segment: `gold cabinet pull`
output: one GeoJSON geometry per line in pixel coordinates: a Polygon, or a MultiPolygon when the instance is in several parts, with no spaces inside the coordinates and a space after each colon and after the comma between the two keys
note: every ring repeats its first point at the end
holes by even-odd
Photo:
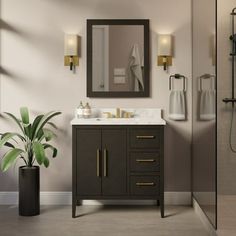
{"type": "Polygon", "coordinates": [[[137,135],[136,138],[139,139],[153,139],[156,137],[153,135],[137,135]]]}
{"type": "Polygon", "coordinates": [[[136,162],[155,162],[155,159],[136,159],[136,162]]]}
{"type": "Polygon", "coordinates": [[[104,173],[104,177],[107,177],[107,151],[108,150],[104,149],[104,171],[103,169],[104,173]]]}
{"type": "Polygon", "coordinates": [[[137,181],[136,186],[153,186],[156,184],[152,182],[138,182],[137,181]]]}
{"type": "Polygon", "coordinates": [[[101,150],[97,149],[97,171],[96,169],[97,173],[97,177],[100,177],[100,151],[101,150]]]}

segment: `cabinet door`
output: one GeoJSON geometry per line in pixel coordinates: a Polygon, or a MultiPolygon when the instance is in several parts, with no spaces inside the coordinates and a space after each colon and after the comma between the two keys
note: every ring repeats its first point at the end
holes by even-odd
{"type": "Polygon", "coordinates": [[[101,152],[101,129],[77,129],[76,136],[76,159],[77,171],[76,175],[77,181],[77,195],[101,195],[101,173],[99,173],[101,169],[101,163],[102,159],[101,152]]]}
{"type": "Polygon", "coordinates": [[[102,139],[103,161],[103,168],[102,191],[103,195],[111,196],[114,195],[118,196],[121,195],[125,195],[127,192],[126,164],[126,129],[119,128],[121,129],[102,129],[102,139]]]}

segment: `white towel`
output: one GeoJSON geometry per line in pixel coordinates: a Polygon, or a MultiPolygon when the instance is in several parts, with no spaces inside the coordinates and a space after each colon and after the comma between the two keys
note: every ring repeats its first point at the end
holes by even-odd
{"type": "Polygon", "coordinates": [[[129,68],[130,74],[129,72],[130,77],[130,81],[131,80],[133,84],[134,82],[134,88],[131,90],[138,91],[142,91],[144,90],[144,86],[142,72],[140,55],[139,51],[138,44],[134,44],[132,48],[130,57],[129,68]]]}
{"type": "Polygon", "coordinates": [[[185,95],[185,91],[177,91],[173,90],[172,92],[171,90],[169,101],[169,118],[173,120],[186,120],[186,106],[185,95]]]}
{"type": "Polygon", "coordinates": [[[200,120],[210,120],[215,119],[216,116],[215,111],[215,91],[213,90],[204,90],[200,91],[200,101],[199,106],[200,104],[199,111],[199,116],[200,120]]]}

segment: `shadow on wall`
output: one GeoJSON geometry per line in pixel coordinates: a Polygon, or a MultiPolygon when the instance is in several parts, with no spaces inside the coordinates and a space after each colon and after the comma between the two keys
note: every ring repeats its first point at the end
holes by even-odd
{"type": "Polygon", "coordinates": [[[86,10],[89,10],[89,14],[85,17],[88,18],[94,18],[99,17],[98,13],[104,17],[109,19],[110,18],[114,19],[115,18],[130,18],[126,16],[129,16],[130,12],[132,12],[132,18],[134,18],[134,11],[136,15],[136,18],[142,18],[145,16],[142,9],[136,0],[132,0],[126,1],[127,0],[113,1],[105,0],[95,1],[73,0],[66,0],[68,1],[60,0],[54,1],[48,0],[44,0],[56,7],[56,5],[60,8],[64,6],[65,10],[68,9],[68,15],[73,10],[80,9],[84,9],[80,11],[85,13],[83,14],[86,14],[86,10]],[[115,9],[115,11],[111,11],[111,9],[115,9]],[[90,11],[92,9],[94,11],[90,11]]]}

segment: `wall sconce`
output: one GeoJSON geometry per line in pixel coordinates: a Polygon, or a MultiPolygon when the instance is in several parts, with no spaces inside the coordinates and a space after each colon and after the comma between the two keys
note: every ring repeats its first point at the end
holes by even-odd
{"type": "Polygon", "coordinates": [[[64,43],[64,65],[66,66],[70,66],[70,70],[73,70],[73,66],[74,67],[79,65],[79,37],[76,35],[69,34],[65,34],[64,43]]]}
{"type": "Polygon", "coordinates": [[[159,35],[158,36],[158,45],[157,49],[158,53],[158,63],[157,61],[158,66],[163,66],[165,71],[167,70],[167,66],[171,66],[172,64],[172,35],[161,34],[159,35]]]}

